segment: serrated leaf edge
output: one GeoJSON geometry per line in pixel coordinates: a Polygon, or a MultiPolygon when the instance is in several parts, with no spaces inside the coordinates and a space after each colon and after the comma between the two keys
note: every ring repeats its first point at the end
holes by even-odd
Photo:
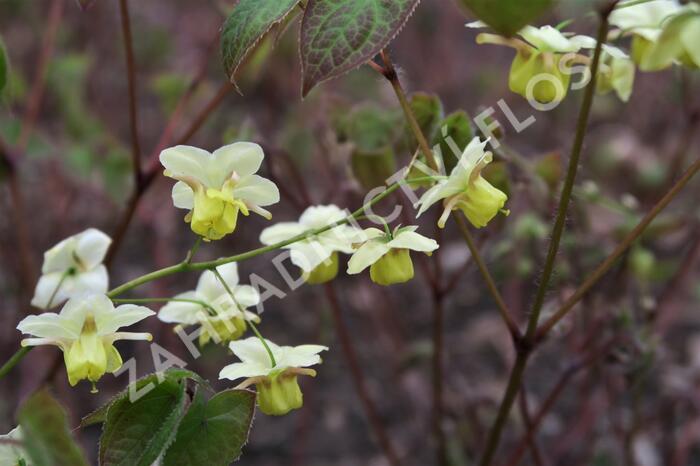
{"type": "MultiPolygon", "coordinates": [[[[302,50],[302,42],[304,35],[305,25],[307,16],[306,12],[309,8],[309,4],[317,0],[309,0],[302,21],[299,37],[299,53],[302,70],[302,98],[306,97],[311,90],[317,86],[327,81],[341,76],[359,67],[369,59],[364,59],[356,60],[336,69],[333,73],[309,86],[307,81],[302,50]]],[[[395,32],[390,37],[383,45],[374,49],[370,55],[370,59],[390,44],[401,32],[410,19],[420,3],[421,0],[416,0],[415,4],[407,12],[404,18],[397,27],[395,32]]]]}
{"type": "MultiPolygon", "coordinates": [[[[292,10],[298,6],[298,2],[295,2],[291,7],[276,20],[271,22],[265,31],[248,47],[245,50],[238,61],[230,72],[225,68],[225,72],[228,76],[231,83],[239,94],[243,95],[235,79],[236,74],[239,69],[251,52],[272,29],[283,21],[290,14],[292,10]]],[[[231,15],[228,16],[221,28],[221,34],[223,39],[223,29],[225,24],[226,24],[240,2],[242,0],[237,0],[233,7],[231,15]]],[[[223,46],[221,46],[222,56],[223,54],[223,46]]],[[[222,62],[224,62],[223,56],[222,57],[222,62]]],[[[226,68],[225,63],[224,66],[226,68]]]]}

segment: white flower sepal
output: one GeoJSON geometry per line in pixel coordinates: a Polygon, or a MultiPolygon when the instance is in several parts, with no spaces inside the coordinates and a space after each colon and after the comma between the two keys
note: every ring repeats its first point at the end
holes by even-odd
{"type": "Polygon", "coordinates": [[[167,323],[174,323],[186,326],[193,325],[201,325],[202,329],[199,338],[199,344],[204,345],[212,339],[216,342],[221,342],[225,343],[239,338],[245,331],[247,327],[246,321],[260,322],[260,316],[244,309],[256,305],[261,301],[258,291],[250,285],[239,285],[239,277],[236,262],[217,266],[217,270],[232,292],[235,298],[235,302],[213,272],[208,270],[202,273],[199,279],[195,290],[189,291],[176,295],[171,302],[162,307],[157,315],[160,320],[167,323]]]}
{"type": "Polygon", "coordinates": [[[151,334],[146,333],[118,332],[120,327],[132,325],[154,314],[150,309],[142,306],[127,304],[115,308],[111,300],[104,294],[89,294],[72,298],[65,304],[59,314],[49,312],[24,318],[16,328],[23,333],[34,337],[22,339],[21,346],[56,345],[63,351],[69,382],[73,386],[81,380],[86,379],[94,383],[106,372],[115,373],[122,365],[121,356],[113,344],[118,340],[152,340],[151,334]]]}
{"type": "Polygon", "coordinates": [[[364,230],[366,240],[357,250],[349,260],[347,274],[358,274],[370,266],[370,278],[376,283],[384,286],[405,282],[413,278],[414,274],[413,266],[409,251],[411,250],[430,254],[440,246],[436,241],[416,233],[418,226],[408,226],[398,228],[390,234],[376,228],[369,228],[364,230]]]}
{"type": "Polygon", "coordinates": [[[42,268],[42,275],[37,284],[31,304],[41,309],[46,309],[61,304],[67,299],[87,292],[100,293],[106,293],[108,286],[108,273],[102,262],[112,241],[104,232],[91,228],[63,240],[45,252],[42,268]]]}
{"type": "Polygon", "coordinates": [[[481,176],[481,172],[492,159],[492,153],[484,151],[488,140],[482,141],[476,136],[466,148],[460,159],[448,178],[440,182],[424,193],[416,204],[419,208],[417,216],[421,215],[436,202],[444,200],[444,209],[437,225],[443,229],[452,210],[462,210],[466,217],[475,227],[480,228],[485,226],[500,212],[508,215],[508,211],[503,209],[507,198],[506,194],[494,187],[481,176]]]}
{"type": "MultiPolygon", "coordinates": [[[[353,252],[353,243],[357,242],[362,230],[348,225],[339,225],[320,234],[311,236],[301,241],[295,242],[284,247],[290,250],[290,258],[293,264],[302,269],[307,282],[314,284],[323,283],[333,279],[337,275],[338,267],[338,252],[349,254],[353,252]]],[[[308,207],[302,214],[298,222],[282,222],[262,230],[260,241],[264,244],[269,245],[284,241],[304,233],[324,227],[344,219],[348,214],[335,205],[323,205],[308,207]]]]}
{"type": "Polygon", "coordinates": [[[17,426],[5,435],[0,435],[0,462],[0,466],[16,466],[22,464],[28,465],[27,460],[27,455],[22,446],[11,443],[22,441],[22,434],[21,427],[17,426]]]}
{"type": "Polygon", "coordinates": [[[322,363],[319,353],[328,350],[326,346],[314,345],[303,345],[294,347],[286,346],[279,346],[268,340],[264,340],[275,358],[275,367],[265,347],[257,337],[252,337],[229,343],[230,350],[242,361],[224,367],[219,374],[220,379],[236,380],[242,378],[247,379],[235,388],[243,389],[255,384],[258,394],[258,403],[261,411],[269,415],[282,415],[294,409],[300,408],[304,402],[297,380],[297,375],[306,375],[314,377],[317,373],[308,367],[322,363]]]}
{"type": "Polygon", "coordinates": [[[257,144],[246,142],[238,142],[218,149],[212,153],[195,147],[181,145],[166,149],[160,153],[160,160],[165,169],[164,175],[178,180],[171,193],[175,207],[190,210],[185,218],[193,230],[207,241],[220,239],[235,230],[239,212],[247,215],[252,211],[268,219],[272,216],[264,207],[277,203],[280,199],[278,188],[273,182],[256,174],[260,167],[264,156],[262,148],[257,144]]]}

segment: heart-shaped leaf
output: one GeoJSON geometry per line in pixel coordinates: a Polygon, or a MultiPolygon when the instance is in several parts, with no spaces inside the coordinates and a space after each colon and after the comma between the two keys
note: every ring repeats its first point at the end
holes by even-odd
{"type": "Polygon", "coordinates": [[[221,54],[224,67],[231,81],[235,86],[235,75],[238,68],[249,53],[262,37],[274,26],[282,21],[297,4],[299,0],[239,0],[232,12],[223,25],[221,36],[221,54]]]}
{"type": "Polygon", "coordinates": [[[255,406],[255,393],[245,390],[230,390],[219,392],[207,401],[201,393],[197,393],[188,411],[179,426],[175,440],[168,450],[162,461],[162,466],[225,466],[236,460],[240,455],[243,447],[247,441],[255,406]]]}
{"type": "Polygon", "coordinates": [[[132,403],[129,396],[122,397],[113,402],[107,411],[102,435],[100,440],[99,461],[101,466],[151,466],[175,437],[177,427],[183,416],[187,399],[185,390],[187,385],[184,380],[176,381],[165,377],[160,383],[154,383],[152,389],[132,403]]]}
{"type": "Polygon", "coordinates": [[[555,0],[460,0],[461,4],[467,8],[481,20],[487,24],[500,34],[510,37],[538,18],[554,5],[555,0]]]}
{"type": "Polygon", "coordinates": [[[29,397],[20,408],[18,414],[19,425],[21,426],[24,448],[28,455],[28,464],[35,466],[53,466],[57,465],[88,466],[82,451],[71,437],[64,410],[47,390],[42,390],[29,397]]]}
{"type": "Polygon", "coordinates": [[[404,25],[418,4],[420,0],[308,0],[301,30],[300,47],[302,62],[303,86],[302,92],[304,96],[319,83],[342,74],[360,66],[388,45],[404,25]]]}

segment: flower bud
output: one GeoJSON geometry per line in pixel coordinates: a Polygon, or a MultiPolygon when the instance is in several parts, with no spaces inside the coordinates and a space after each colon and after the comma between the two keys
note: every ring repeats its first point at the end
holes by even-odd
{"type": "Polygon", "coordinates": [[[304,272],[303,277],[307,283],[315,285],[316,284],[322,284],[333,280],[337,275],[339,267],[339,260],[337,252],[333,252],[331,256],[316,267],[310,272],[304,272]]]}
{"type": "Polygon", "coordinates": [[[534,51],[527,53],[518,53],[512,63],[509,78],[509,86],[511,91],[529,99],[533,99],[542,104],[561,101],[566,96],[570,81],[570,75],[562,72],[560,68],[561,57],[552,53],[534,51]]]}
{"type": "Polygon", "coordinates": [[[301,408],[303,404],[303,396],[299,386],[296,374],[287,374],[283,373],[274,375],[267,377],[262,381],[256,384],[257,394],[257,399],[260,410],[265,414],[275,416],[285,415],[292,410],[301,408]]]}
{"type": "Polygon", "coordinates": [[[656,262],[654,254],[647,249],[641,247],[637,247],[632,250],[629,259],[629,266],[634,275],[641,281],[648,281],[652,277],[656,266],[656,262]]]}
{"type": "Polygon", "coordinates": [[[412,279],[414,275],[414,270],[410,254],[408,249],[392,249],[370,266],[370,276],[373,282],[386,286],[406,282],[412,279]]]}

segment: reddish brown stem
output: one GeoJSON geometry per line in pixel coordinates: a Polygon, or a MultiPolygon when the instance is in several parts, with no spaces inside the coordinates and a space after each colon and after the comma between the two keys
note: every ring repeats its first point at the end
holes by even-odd
{"type": "Polygon", "coordinates": [[[138,111],[136,97],[136,87],[135,64],[128,0],[119,0],[121,23],[124,49],[125,49],[127,72],[128,94],[129,119],[132,150],[132,169],[134,182],[137,191],[142,181],[141,164],[141,151],[138,130],[138,111]]]}
{"type": "Polygon", "coordinates": [[[325,285],[326,295],[332,311],[337,334],[340,341],[341,347],[350,370],[355,388],[360,399],[366,415],[377,441],[384,453],[387,459],[392,466],[398,466],[400,463],[398,455],[386,431],[385,427],[374,402],[370,396],[366,384],[364,375],[347,328],[344,322],[340,305],[334,288],[331,282],[325,285]]]}
{"type": "MultiPolygon", "coordinates": [[[[106,257],[105,262],[108,266],[113,259],[116,252],[119,248],[131,221],[138,207],[141,198],[151,185],[159,172],[160,164],[158,160],[158,154],[161,148],[157,148],[158,152],[154,152],[151,158],[151,165],[142,178],[140,186],[133,193],[129,199],[126,207],[113,235],[113,241],[106,257]]],[[[215,110],[223,101],[232,88],[231,84],[226,82],[212,99],[198,115],[175,145],[186,143],[202,126],[215,110]]]]}
{"type": "Polygon", "coordinates": [[[0,137],[0,163],[7,174],[10,197],[12,208],[12,220],[15,227],[16,237],[21,266],[21,277],[23,301],[28,301],[35,279],[35,269],[32,252],[29,227],[26,221],[25,211],[26,213],[24,198],[20,186],[16,163],[19,157],[14,154],[9,146],[0,137]]]}
{"type": "Polygon", "coordinates": [[[29,101],[23,118],[21,131],[18,139],[17,146],[21,152],[25,150],[37,119],[40,110],[45,88],[48,67],[52,58],[55,45],[56,37],[62,18],[64,5],[64,0],[53,0],[49,9],[48,18],[43,41],[36,68],[33,82],[29,97],[29,101]]]}

